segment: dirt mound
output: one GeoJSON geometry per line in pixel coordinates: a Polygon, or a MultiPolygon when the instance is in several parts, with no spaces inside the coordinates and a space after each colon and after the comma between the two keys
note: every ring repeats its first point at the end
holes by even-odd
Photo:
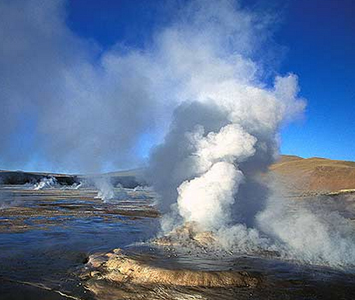
{"type": "Polygon", "coordinates": [[[245,271],[207,271],[180,269],[168,269],[155,266],[149,263],[149,259],[145,260],[123,254],[120,249],[116,249],[112,252],[105,254],[91,255],[87,264],[86,271],[83,278],[92,278],[121,284],[126,283],[142,285],[159,284],[166,285],[198,287],[225,287],[229,286],[240,287],[254,287],[261,282],[260,278],[245,271]]]}
{"type": "Polygon", "coordinates": [[[216,244],[216,238],[213,232],[207,231],[196,231],[197,224],[193,222],[186,222],[183,226],[175,228],[172,232],[164,236],[155,239],[150,242],[160,246],[189,246],[187,247],[195,246],[203,248],[207,247],[211,247],[212,245],[216,244]]]}

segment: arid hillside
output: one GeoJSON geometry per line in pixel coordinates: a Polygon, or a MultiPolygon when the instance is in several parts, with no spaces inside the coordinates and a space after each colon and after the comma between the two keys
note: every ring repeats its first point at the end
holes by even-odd
{"type": "Polygon", "coordinates": [[[306,159],[297,156],[287,155],[283,155],[279,161],[270,167],[270,169],[286,186],[295,190],[303,191],[326,192],[337,192],[341,190],[348,190],[355,189],[355,162],[328,159],[315,157],[306,159]]]}

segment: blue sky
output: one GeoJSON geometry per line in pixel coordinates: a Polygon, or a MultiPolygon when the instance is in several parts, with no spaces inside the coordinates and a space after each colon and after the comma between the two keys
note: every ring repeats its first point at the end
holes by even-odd
{"type": "Polygon", "coordinates": [[[355,148],[354,144],[355,134],[355,37],[355,1],[338,1],[334,0],[304,1],[291,1],[289,6],[285,13],[284,24],[276,35],[277,40],[288,47],[285,59],[280,70],[285,72],[289,70],[299,75],[301,94],[308,100],[308,104],[304,121],[290,127],[283,131],[283,139],[282,152],[287,153],[292,153],[306,157],[313,156],[327,157],[335,159],[355,160],[355,148]]]}
{"type": "MultiPolygon", "coordinates": [[[[300,95],[307,99],[307,107],[305,117],[297,122],[286,127],[282,132],[282,153],[299,155],[305,157],[321,156],[336,159],[355,160],[355,121],[355,18],[355,2],[351,0],[293,0],[289,1],[243,1],[245,7],[264,9],[278,14],[279,19],[274,38],[276,43],[282,46],[282,59],[276,71],[282,74],[292,72],[298,75],[301,90],[300,95]]],[[[94,1],[77,0],[69,2],[68,13],[68,26],[81,37],[92,39],[103,49],[111,47],[118,41],[124,41],[128,46],[141,47],[148,43],[152,32],[169,20],[169,14],[173,13],[172,4],[160,0],[152,1],[146,0],[94,1]]],[[[181,1],[174,6],[182,5],[184,1],[181,1]]]]}

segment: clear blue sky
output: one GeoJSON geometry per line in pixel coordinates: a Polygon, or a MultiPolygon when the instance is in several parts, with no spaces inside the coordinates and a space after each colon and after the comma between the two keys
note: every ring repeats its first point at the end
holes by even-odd
{"type": "MultiPolygon", "coordinates": [[[[277,71],[283,74],[292,72],[298,75],[301,89],[300,94],[307,99],[307,108],[305,118],[285,128],[282,133],[282,153],[299,155],[305,157],[319,156],[336,159],[355,160],[355,14],[355,0],[309,0],[271,1],[244,1],[244,5],[261,9],[269,9],[280,12],[281,21],[275,33],[275,42],[283,46],[283,58],[277,71]]],[[[151,32],[169,19],[169,15],[173,10],[166,1],[132,0],[106,0],[96,1],[76,0],[70,2],[68,9],[68,26],[80,36],[95,40],[103,50],[115,44],[119,40],[124,40],[128,45],[142,47],[149,40],[151,32]]]]}
{"type": "Polygon", "coordinates": [[[355,31],[355,1],[349,0],[302,0],[298,1],[291,1],[285,15],[284,24],[276,36],[277,41],[287,46],[288,50],[281,71],[289,70],[299,75],[301,89],[301,93],[308,101],[305,120],[297,126],[291,126],[283,131],[283,139],[282,152],[287,153],[292,153],[307,157],[312,156],[317,156],[341,159],[355,160],[355,31]]]}

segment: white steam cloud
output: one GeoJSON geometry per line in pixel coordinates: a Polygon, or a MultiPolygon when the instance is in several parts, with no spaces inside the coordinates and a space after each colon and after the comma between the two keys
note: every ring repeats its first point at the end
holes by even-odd
{"type": "Polygon", "coordinates": [[[0,163],[7,168],[52,168],[56,171],[97,173],[103,170],[129,168],[142,162],[142,157],[138,157],[143,143],[150,145],[162,140],[170,122],[172,113],[179,104],[186,101],[203,101],[213,93],[229,92],[229,79],[237,78],[241,84],[256,79],[255,74],[262,71],[251,60],[245,59],[240,55],[256,56],[263,42],[272,40],[266,28],[270,20],[266,17],[261,18],[237,8],[239,3],[227,0],[217,1],[195,0],[187,2],[185,6],[168,13],[175,16],[166,27],[158,29],[143,49],[130,48],[119,42],[105,52],[92,42],[80,38],[68,28],[65,17],[67,0],[29,0],[25,2],[18,0],[5,0],[0,2],[0,99],[1,103],[0,118],[2,125],[0,129],[0,163]]]}
{"type": "Polygon", "coordinates": [[[53,177],[45,178],[47,177],[40,179],[40,182],[36,183],[33,188],[35,190],[40,190],[54,188],[57,186],[58,186],[58,184],[57,180],[53,177]]]}
{"type": "Polygon", "coordinates": [[[101,177],[94,180],[94,183],[97,189],[99,190],[97,196],[94,198],[97,198],[102,199],[104,203],[109,203],[113,202],[113,203],[120,200],[125,200],[130,199],[130,197],[123,187],[120,184],[115,188],[111,181],[111,178],[107,177],[101,177]]]}
{"type": "Polygon", "coordinates": [[[256,142],[256,138],[244,131],[242,127],[236,124],[231,124],[221,128],[218,134],[211,132],[204,137],[203,127],[199,127],[190,138],[190,142],[196,147],[196,151],[191,158],[190,164],[194,166],[196,171],[196,175],[203,174],[189,181],[183,182],[178,189],[179,196],[177,201],[180,214],[186,221],[192,221],[196,222],[206,230],[217,229],[221,224],[230,222],[229,212],[229,208],[234,202],[234,197],[239,185],[243,180],[243,173],[235,167],[235,163],[244,161],[248,156],[252,156],[255,152],[254,146],[256,142]],[[242,143],[237,143],[237,141],[242,141],[242,143]]]}

